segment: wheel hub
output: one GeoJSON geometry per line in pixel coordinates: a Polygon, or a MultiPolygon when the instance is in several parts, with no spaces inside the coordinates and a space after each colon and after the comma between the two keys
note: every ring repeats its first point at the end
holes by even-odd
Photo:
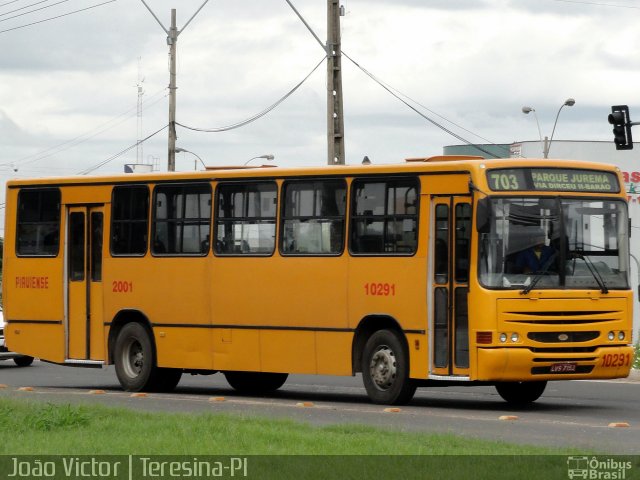
{"type": "Polygon", "coordinates": [[[140,343],[134,340],[124,349],[123,356],[123,366],[126,373],[130,378],[134,378],[141,374],[144,364],[144,355],[142,347],[140,343]]]}
{"type": "Polygon", "coordinates": [[[395,380],[397,371],[396,366],[396,360],[394,352],[387,346],[380,346],[372,356],[370,364],[370,371],[371,377],[378,388],[382,390],[387,390],[392,386],[395,380]]]}

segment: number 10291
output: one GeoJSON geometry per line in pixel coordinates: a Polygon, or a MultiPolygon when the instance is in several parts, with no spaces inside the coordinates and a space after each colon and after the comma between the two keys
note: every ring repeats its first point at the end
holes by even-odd
{"type": "Polygon", "coordinates": [[[392,283],[372,282],[370,283],[365,283],[364,285],[365,295],[374,296],[396,296],[396,285],[392,283]]]}

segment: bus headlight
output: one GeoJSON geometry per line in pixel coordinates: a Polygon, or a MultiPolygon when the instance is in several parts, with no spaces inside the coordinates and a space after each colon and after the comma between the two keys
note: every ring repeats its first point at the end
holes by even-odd
{"type": "Polygon", "coordinates": [[[501,343],[505,343],[507,340],[507,334],[503,333],[501,333],[499,338],[501,343]]]}
{"type": "Polygon", "coordinates": [[[621,341],[623,341],[625,338],[625,332],[621,331],[620,331],[618,335],[618,339],[621,341]]]}
{"type": "Polygon", "coordinates": [[[608,334],[608,338],[611,342],[612,341],[615,339],[615,335],[613,331],[610,331],[608,334]]]}
{"type": "Polygon", "coordinates": [[[512,333],[511,336],[511,341],[514,342],[514,343],[519,341],[519,335],[516,333],[512,333]]]}

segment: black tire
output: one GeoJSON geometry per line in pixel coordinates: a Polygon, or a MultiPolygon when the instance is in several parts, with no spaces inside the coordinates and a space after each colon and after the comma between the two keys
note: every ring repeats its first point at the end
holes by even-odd
{"type": "Polygon", "coordinates": [[[363,382],[368,395],[372,402],[378,404],[399,405],[408,403],[412,399],[417,387],[417,383],[409,378],[409,358],[407,350],[403,341],[399,334],[391,330],[378,330],[368,339],[364,347],[361,364],[363,377],[363,382]]]}
{"type": "Polygon", "coordinates": [[[172,392],[178,384],[182,376],[183,372],[181,369],[165,368],[156,367],[156,373],[154,376],[153,383],[151,386],[152,391],[159,392],[172,392]]]}
{"type": "Polygon", "coordinates": [[[29,366],[33,363],[34,359],[34,357],[28,356],[24,355],[26,356],[21,356],[14,358],[14,362],[17,366],[21,367],[25,367],[29,366]]]}
{"type": "Polygon", "coordinates": [[[543,393],[546,387],[547,383],[546,381],[532,381],[528,382],[502,382],[495,385],[498,394],[507,402],[514,405],[526,405],[535,402],[543,393]]]}
{"type": "Polygon", "coordinates": [[[180,380],[182,373],[181,369],[161,368],[157,367],[154,348],[150,334],[144,326],[138,323],[127,323],[117,336],[114,355],[114,360],[117,377],[124,390],[137,392],[141,391],[164,392],[173,390],[180,380]]]}
{"type": "Polygon", "coordinates": [[[251,372],[233,371],[228,371],[223,373],[227,381],[232,388],[239,392],[247,394],[264,394],[273,392],[282,387],[288,378],[288,374],[284,373],[251,372]]]}

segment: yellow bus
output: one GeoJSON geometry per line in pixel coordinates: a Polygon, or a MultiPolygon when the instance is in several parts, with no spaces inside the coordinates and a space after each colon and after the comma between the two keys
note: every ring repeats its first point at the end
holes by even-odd
{"type": "Polygon", "coordinates": [[[114,364],[119,383],[128,391],[166,391],[174,389],[183,374],[223,373],[231,386],[241,392],[270,392],[282,386],[290,374],[361,375],[370,400],[379,404],[408,403],[418,386],[493,385],[508,403],[529,403],[539,398],[549,380],[626,378],[632,365],[632,291],[629,278],[629,220],[621,173],[611,165],[572,161],[439,156],[386,165],[328,166],[313,168],[220,168],[197,172],[17,180],[7,183],[3,288],[7,346],[13,351],[63,365],[97,367],[114,364]]]}

